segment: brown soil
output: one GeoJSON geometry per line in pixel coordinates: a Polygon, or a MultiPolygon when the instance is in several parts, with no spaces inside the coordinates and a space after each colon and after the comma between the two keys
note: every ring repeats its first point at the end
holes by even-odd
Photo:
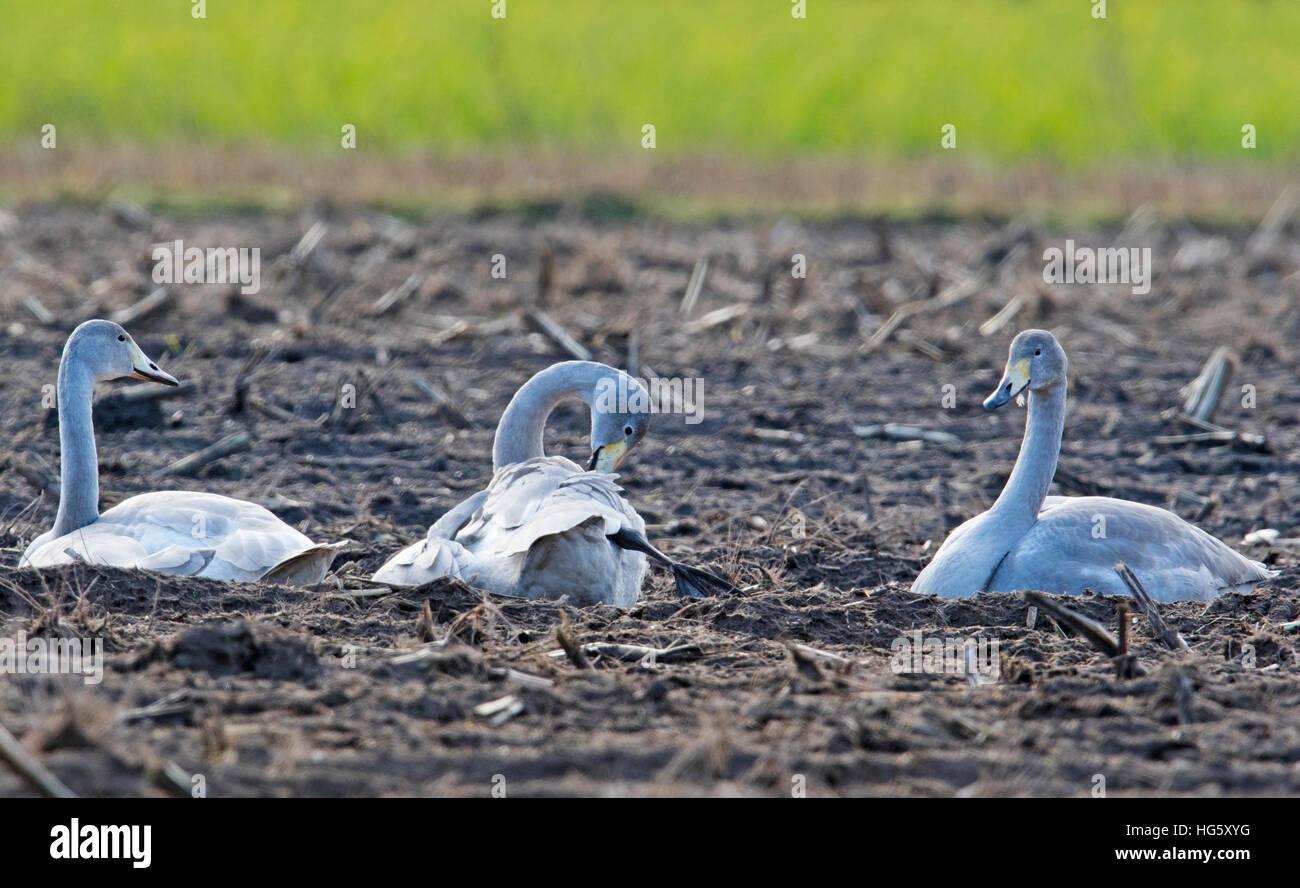
{"type": "MultiPolygon", "coordinates": [[[[0,475],[0,632],[103,637],[109,666],[99,686],[69,677],[0,675],[0,721],[76,792],[93,796],[161,792],[162,761],[203,776],[208,795],[491,794],[708,794],[1089,795],[1102,774],[1109,795],[1300,793],[1300,670],[1295,657],[1300,580],[1295,550],[1241,545],[1246,532],[1271,527],[1292,538],[1300,490],[1298,252],[1293,236],[1255,255],[1245,247],[1249,232],[1130,221],[1129,231],[1057,231],[980,221],[934,226],[851,221],[667,225],[591,205],[537,207],[535,217],[436,218],[409,223],[364,212],[156,219],[38,206],[9,217],[0,247],[6,373],[0,383],[4,470],[0,475]],[[515,388],[560,353],[518,315],[535,298],[544,267],[546,309],[600,360],[623,365],[634,332],[642,364],[665,376],[703,378],[703,423],[658,416],[621,477],[656,542],[678,558],[732,574],[743,596],[681,601],[658,571],[632,611],[487,597],[456,583],[376,596],[364,577],[450,506],[487,482],[494,422],[515,388]],[[1102,492],[1170,507],[1283,573],[1255,593],[1162,608],[1192,651],[1170,654],[1141,617],[1132,622],[1132,648],[1145,675],[1121,679],[1108,658],[1010,595],[955,601],[913,597],[907,586],[947,530],[992,502],[1015,458],[1024,412],[981,410],[1016,328],[1051,327],[1071,353],[1071,410],[1055,493],[1102,492]],[[262,501],[317,540],[354,540],[328,580],[312,590],[194,580],[86,566],[19,572],[21,546],[51,523],[55,503],[35,486],[57,469],[57,425],[41,401],[71,324],[131,305],[150,291],[150,244],[180,238],[191,246],[260,246],[263,292],[237,298],[223,285],[177,287],[170,309],[129,325],[144,349],[195,389],[126,410],[100,394],[99,453],[106,502],[147,489],[192,487],[262,501]],[[1125,287],[1049,287],[1041,282],[1042,250],[1069,237],[1086,244],[1152,246],[1158,275],[1148,296],[1125,287]],[[1268,439],[1215,446],[1158,442],[1191,429],[1163,416],[1219,344],[1241,360],[1215,421],[1268,439]],[[961,674],[895,673],[893,645],[916,629],[933,639],[997,639],[1000,679],[977,687],[961,674]],[[161,467],[241,428],[253,436],[252,450],[212,464],[192,479],[158,478],[161,467]],[[981,272],[972,296],[912,318],[876,349],[864,342],[902,302],[935,296],[981,272]],[[678,649],[649,661],[594,654],[587,670],[554,653],[565,621],[575,640],[678,649]],[[683,330],[679,304],[695,261],[713,255],[694,319],[743,303],[746,313],[702,331],[683,330]],[[900,422],[956,434],[959,444],[857,436],[854,426],[900,422]],[[472,425],[464,429],[410,380],[414,372],[448,392],[472,425]],[[371,304],[416,272],[424,281],[386,315],[371,317],[371,304]],[[330,225],[323,242],[300,264],[289,252],[317,218],[330,225]],[[1024,304],[1006,325],[983,336],[978,328],[1014,297],[1024,304]],[[266,353],[242,400],[231,391],[250,355],[266,353]],[[23,301],[36,297],[57,319],[42,325],[23,301]],[[335,409],[343,384],[357,387],[356,409],[335,409]],[[808,257],[807,281],[788,275],[793,252],[808,257]],[[490,278],[492,254],[506,256],[508,278],[490,278]]],[[[568,406],[553,416],[548,448],[580,458],[586,417],[568,406]]],[[[1117,601],[1087,596],[1068,603],[1116,631],[1117,601]]],[[[0,795],[32,791],[0,768],[0,795]]]]}

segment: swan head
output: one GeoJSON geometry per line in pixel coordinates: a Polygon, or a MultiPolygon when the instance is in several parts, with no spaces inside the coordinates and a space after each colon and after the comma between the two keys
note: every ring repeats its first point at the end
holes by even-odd
{"type": "Polygon", "coordinates": [[[140,348],[122,326],[107,320],[90,320],[79,325],[70,336],[65,347],[65,356],[72,356],[89,367],[96,382],[100,382],[129,377],[174,386],[179,384],[175,378],[160,369],[140,348]]]}
{"type": "Polygon", "coordinates": [[[642,384],[627,374],[611,369],[610,376],[601,379],[591,403],[592,427],[591,435],[592,455],[587,468],[591,471],[613,472],[633,448],[645,435],[648,428],[652,397],[642,384]]]}
{"type": "Polygon", "coordinates": [[[983,402],[986,409],[995,409],[1016,398],[1018,403],[1023,403],[1023,394],[1026,389],[1032,392],[1041,392],[1066,383],[1068,362],[1064,349],[1050,332],[1042,330],[1026,330],[1016,335],[1010,346],[1008,359],[1002,378],[994,392],[983,402]]]}

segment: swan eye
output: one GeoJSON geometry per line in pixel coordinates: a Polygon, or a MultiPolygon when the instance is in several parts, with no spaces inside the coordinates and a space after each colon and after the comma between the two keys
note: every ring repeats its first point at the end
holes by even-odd
{"type": "Polygon", "coordinates": [[[123,335],[119,335],[117,338],[119,342],[124,342],[126,341],[126,337],[123,333],[123,335]]]}

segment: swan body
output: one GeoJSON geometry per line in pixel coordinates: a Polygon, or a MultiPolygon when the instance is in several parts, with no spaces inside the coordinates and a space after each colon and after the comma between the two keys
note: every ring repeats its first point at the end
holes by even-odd
{"type": "Polygon", "coordinates": [[[223,580],[248,582],[260,580],[283,562],[316,547],[310,538],[289,526],[266,509],[255,504],[215,494],[189,491],[165,491],[135,495],[101,514],[95,522],[55,538],[51,529],[34,540],[25,551],[20,566],[50,566],[70,563],[76,560],[223,580]]]}
{"type": "Polygon", "coordinates": [[[1050,332],[1033,330],[1020,333],[1012,343],[1006,373],[984,406],[995,409],[1027,389],[1029,407],[1025,435],[1017,462],[1000,497],[989,510],[967,521],[951,533],[913,584],[913,592],[961,598],[985,591],[1010,592],[1028,589],[1076,595],[1087,589],[1100,594],[1129,594],[1114,568],[1121,561],[1133,571],[1153,599],[1163,602],[1183,600],[1209,601],[1226,591],[1249,589],[1276,574],[1166,509],[1116,498],[1045,496],[1055,472],[1065,415],[1067,361],[1064,351],[1050,332]]]}
{"type": "Polygon", "coordinates": [[[566,595],[576,605],[604,603],[628,608],[637,601],[648,567],[647,556],[671,568],[681,593],[692,595],[732,590],[729,582],[670,560],[645,540],[645,523],[623,496],[612,471],[645,433],[648,413],[604,409],[599,394],[609,386],[635,392],[640,384],[604,364],[574,361],[557,364],[537,374],[517,392],[499,422],[493,450],[494,474],[488,487],[451,509],[430,528],[425,538],[394,554],[372,577],[374,581],[395,586],[420,584],[442,577],[455,577],[492,592],[516,597],[557,599],[566,595]],[[543,454],[542,433],[546,419],[559,402],[574,396],[591,405],[593,454],[588,471],[567,459],[543,454]]]}
{"type": "Polygon", "coordinates": [[[54,527],[31,541],[18,566],[47,567],[79,561],[224,580],[253,581],[264,579],[295,584],[310,584],[322,580],[339,545],[318,545],[259,505],[215,494],[186,491],[160,491],[133,496],[101,514],[98,510],[98,468],[91,413],[93,383],[128,376],[174,385],[177,381],[149,360],[120,325],[97,319],[80,325],[68,339],[60,365],[58,391],[61,451],[60,504],[54,527]]]}
{"type": "Polygon", "coordinates": [[[645,554],[619,547],[608,538],[626,528],[644,535],[644,522],[622,495],[613,475],[586,471],[563,457],[542,457],[506,466],[496,471],[488,488],[466,502],[473,508],[460,510],[465,522],[437,522],[425,538],[396,554],[373,576],[376,581],[405,585],[424,582],[439,576],[455,576],[477,587],[519,597],[556,599],[567,594],[575,605],[607,603],[630,608],[636,601],[649,566],[645,554]]]}

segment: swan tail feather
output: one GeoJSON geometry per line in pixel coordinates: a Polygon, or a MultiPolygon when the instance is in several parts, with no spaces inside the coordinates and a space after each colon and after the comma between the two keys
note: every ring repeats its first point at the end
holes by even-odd
{"type": "Polygon", "coordinates": [[[323,580],[337,554],[352,544],[349,539],[335,543],[314,545],[282,560],[267,571],[260,577],[258,581],[298,586],[306,586],[313,585],[323,580]]]}
{"type": "Polygon", "coordinates": [[[730,595],[739,594],[739,589],[727,579],[695,567],[671,559],[648,541],[641,533],[625,528],[607,537],[616,545],[627,550],[643,552],[653,560],[670,569],[679,594],[683,597],[699,598],[719,595],[730,595]]]}

